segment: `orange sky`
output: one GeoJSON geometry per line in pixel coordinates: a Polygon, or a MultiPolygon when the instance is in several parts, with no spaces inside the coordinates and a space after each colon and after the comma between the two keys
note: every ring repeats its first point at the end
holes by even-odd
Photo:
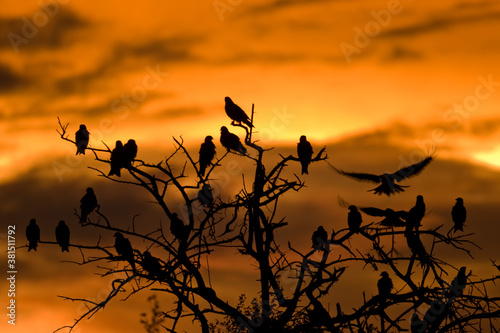
{"type": "MultiPolygon", "coordinates": [[[[417,193],[423,193],[432,208],[428,223],[446,223],[455,197],[461,195],[470,208],[470,231],[476,232],[484,251],[473,264],[476,270],[491,275],[489,260],[500,248],[489,228],[495,231],[500,183],[500,61],[500,4],[495,1],[411,1],[273,0],[243,1],[224,12],[215,10],[214,1],[110,1],[54,0],[44,1],[2,2],[0,18],[0,212],[2,228],[13,223],[19,226],[18,242],[24,242],[24,227],[35,216],[50,229],[59,219],[74,220],[73,211],[88,184],[94,186],[117,219],[140,213],[150,217],[156,214],[140,194],[125,195],[117,186],[96,180],[91,156],[74,159],[74,148],[57,138],[57,115],[69,126],[71,136],[82,122],[90,129],[93,147],[134,138],[139,146],[139,158],[160,161],[172,150],[172,136],[182,136],[194,155],[206,134],[218,139],[220,126],[228,122],[222,106],[227,95],[248,112],[255,103],[255,123],[262,145],[276,148],[267,154],[272,162],[279,153],[294,147],[300,136],[305,133],[317,151],[326,144],[330,162],[345,170],[387,172],[436,149],[439,159],[411,183],[412,187],[397,198],[378,198],[363,192],[370,188],[332,173],[326,165],[315,165],[302,195],[293,194],[282,205],[290,225],[282,234],[307,248],[312,227],[301,222],[307,219],[343,224],[346,212],[335,204],[339,194],[362,205],[411,207],[417,193]],[[118,209],[120,200],[133,202],[123,211],[118,209]],[[54,170],[54,161],[68,168],[54,170]],[[346,55],[345,49],[357,50],[346,55]]],[[[76,305],[57,299],[50,286],[54,285],[52,271],[69,269],[61,253],[43,246],[38,254],[18,254],[26,275],[20,277],[21,303],[18,332],[27,331],[40,324],[47,332],[71,321],[76,315],[76,305]],[[35,279],[36,271],[48,272],[35,279]]],[[[84,296],[96,295],[103,286],[85,269],[85,279],[73,272],[67,279],[81,281],[84,296]]],[[[122,327],[138,327],[140,309],[114,305],[107,309],[109,315],[127,311],[122,327]]],[[[106,315],[101,314],[80,332],[115,332],[106,315]]],[[[220,275],[223,286],[225,276],[237,286],[239,277],[236,269],[220,275]]],[[[223,259],[218,263],[221,273],[230,271],[223,259]]],[[[71,297],[74,286],[70,285],[60,292],[71,297]]],[[[241,185],[241,177],[234,177],[231,189],[241,185]]],[[[228,298],[240,289],[228,289],[228,298]]],[[[148,294],[135,301],[143,304],[148,294]]]]}

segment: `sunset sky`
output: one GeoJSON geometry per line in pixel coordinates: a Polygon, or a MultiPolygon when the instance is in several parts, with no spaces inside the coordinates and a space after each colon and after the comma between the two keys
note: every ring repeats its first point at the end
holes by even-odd
{"type": "MultiPolygon", "coordinates": [[[[300,135],[306,135],[316,151],[326,146],[330,164],[349,171],[389,172],[434,152],[437,158],[423,173],[403,184],[412,186],[404,193],[390,198],[375,196],[367,192],[371,184],[358,183],[334,173],[325,163],[313,164],[304,179],[308,187],[283,199],[280,213],[290,222],[280,235],[284,247],[288,238],[299,248],[309,250],[311,234],[321,223],[327,230],[345,228],[347,210],[336,204],[339,196],[357,205],[410,209],[419,193],[426,198],[429,225],[451,227],[450,211],[457,196],[463,197],[469,213],[466,230],[484,251],[474,250],[475,261],[465,262],[475,275],[488,277],[494,274],[489,258],[499,260],[498,217],[500,182],[500,9],[499,1],[431,0],[355,0],[160,1],[30,0],[19,2],[1,0],[0,29],[0,245],[6,248],[7,225],[17,225],[17,246],[26,244],[24,232],[30,218],[36,218],[42,230],[42,240],[53,240],[53,230],[60,219],[66,220],[72,231],[72,242],[97,242],[96,232],[79,228],[74,211],[88,186],[93,186],[102,208],[115,220],[127,225],[136,213],[144,225],[164,220],[145,194],[102,179],[86,166],[99,167],[90,155],[74,157],[75,148],[57,135],[57,116],[68,128],[71,139],[82,122],[90,130],[92,147],[114,146],[114,141],[134,138],[139,146],[138,158],[157,163],[173,152],[173,137],[181,137],[195,157],[205,135],[213,135],[220,155],[223,151],[218,139],[221,125],[230,126],[224,110],[224,96],[229,96],[248,113],[255,106],[256,139],[267,149],[265,160],[271,165],[282,155],[294,153],[300,135]]],[[[95,276],[96,269],[60,262],[79,259],[79,253],[61,254],[55,246],[41,245],[36,253],[18,250],[18,325],[13,329],[7,323],[2,312],[1,332],[50,332],[71,322],[82,311],[77,304],[61,300],[56,295],[96,298],[109,287],[109,281],[95,276]]],[[[140,315],[151,292],[143,292],[127,302],[116,301],[75,332],[112,333],[141,330],[140,315]]],[[[218,286],[226,285],[227,299],[233,300],[246,289],[241,287],[242,276],[253,272],[250,263],[239,261],[230,253],[214,261],[218,286]]],[[[231,178],[227,197],[241,185],[241,174],[231,178]]],[[[231,155],[245,171],[252,172],[253,162],[231,155]]],[[[5,279],[0,279],[1,309],[7,301],[5,279]]],[[[348,295],[357,302],[362,301],[362,289],[348,295]]],[[[463,253],[449,258],[457,266],[462,265],[463,253]]],[[[288,174],[299,173],[299,164],[290,164],[288,174]]],[[[1,249],[2,271],[7,257],[1,249]]],[[[374,282],[379,274],[366,270],[374,282]]],[[[102,236],[112,246],[112,234],[102,236]]],[[[240,127],[229,130],[243,137],[240,127]]],[[[160,298],[160,303],[167,306],[171,300],[160,298]]],[[[362,283],[357,276],[350,283],[362,283]]]]}

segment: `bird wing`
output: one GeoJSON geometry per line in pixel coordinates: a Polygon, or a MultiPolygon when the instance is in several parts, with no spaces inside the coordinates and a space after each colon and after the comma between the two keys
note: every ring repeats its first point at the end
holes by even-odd
{"type": "Polygon", "coordinates": [[[416,175],[422,171],[434,158],[433,156],[428,156],[428,157],[419,162],[407,167],[405,167],[392,174],[395,180],[399,182],[400,181],[406,178],[408,178],[416,175]]]}
{"type": "Polygon", "coordinates": [[[362,173],[346,172],[342,170],[338,169],[335,168],[336,171],[341,174],[355,179],[361,181],[370,181],[376,183],[380,183],[380,177],[376,175],[366,173],[362,173]]]}
{"type": "Polygon", "coordinates": [[[386,216],[385,212],[386,211],[381,209],[373,207],[363,207],[365,208],[360,208],[361,211],[368,215],[373,216],[386,216]]]}

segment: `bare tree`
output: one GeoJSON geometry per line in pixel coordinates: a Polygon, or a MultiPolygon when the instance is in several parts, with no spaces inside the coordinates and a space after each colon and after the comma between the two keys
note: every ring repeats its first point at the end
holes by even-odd
{"type": "MultiPolygon", "coordinates": [[[[133,248],[132,258],[119,254],[108,244],[81,245],[69,244],[81,251],[82,259],[78,264],[101,262],[107,267],[104,276],[120,274],[113,282],[112,290],[103,302],[65,297],[63,298],[86,303],[89,310],[68,327],[70,332],[81,320],[92,316],[112,300],[123,295],[124,286],[129,286],[126,298],[145,289],[172,295],[177,301],[175,307],[160,310],[164,320],[160,324],[167,332],[178,332],[181,318],[191,318],[198,322],[202,332],[405,332],[459,332],[488,330],[498,332],[498,319],[500,315],[500,298],[489,295],[488,286],[498,280],[500,275],[476,280],[465,268],[459,269],[437,257],[438,247],[450,247],[472,257],[470,247],[478,247],[465,234],[446,234],[441,232],[442,226],[431,229],[422,228],[411,210],[402,215],[405,222],[404,227],[389,227],[373,222],[354,230],[347,228],[330,232],[330,237],[314,242],[318,246],[303,254],[291,244],[278,244],[274,238],[276,231],[287,226],[287,222],[276,214],[278,203],[289,191],[300,191],[305,184],[298,176],[288,180],[283,172],[290,163],[300,161],[296,156],[282,156],[280,161],[267,169],[263,162],[263,155],[269,151],[252,141],[253,128],[233,122],[233,124],[246,130],[245,145],[252,149],[248,155],[227,151],[201,175],[197,161],[184,145],[183,140],[174,138],[175,149],[169,157],[157,163],[151,163],[136,159],[122,167],[130,177],[111,177],[100,168],[93,169],[100,176],[124,186],[134,186],[146,190],[165,215],[167,220],[146,233],[136,231],[133,220],[129,228],[119,227],[99,210],[81,223],[82,227],[113,231],[130,239],[132,245],[141,239],[146,249],[133,248]],[[243,295],[237,304],[231,304],[212,288],[209,265],[210,255],[216,248],[237,248],[239,255],[251,258],[256,264],[260,291],[249,304],[243,295]],[[363,293],[363,299],[358,308],[346,309],[339,302],[334,312],[326,308],[323,301],[348,268],[357,262],[373,270],[389,272],[379,284],[379,294],[371,297],[363,293]],[[192,195],[192,191],[206,189],[214,169],[223,165],[228,154],[238,154],[244,162],[256,166],[251,180],[252,188],[242,187],[232,200],[224,201],[218,196],[212,201],[202,202],[192,195]],[[187,213],[178,215],[179,203],[166,202],[166,193],[178,192],[187,213]],[[357,237],[371,248],[367,252],[351,247],[351,237],[357,237]],[[180,170],[173,167],[173,159],[181,156],[185,162],[180,170]],[[395,291],[388,276],[403,283],[403,287],[395,291]],[[124,261],[124,268],[118,270],[108,263],[124,261]],[[285,274],[294,287],[284,287],[282,282],[285,274]],[[188,177],[188,170],[194,171],[197,177],[188,177]],[[151,256],[150,249],[162,255],[151,256]]],[[[87,148],[103,166],[110,165],[111,149],[105,144],[106,149],[87,148]]],[[[67,126],[59,122],[61,139],[76,144],[67,135],[67,126]]],[[[325,161],[327,157],[323,147],[311,162],[325,161]]]]}

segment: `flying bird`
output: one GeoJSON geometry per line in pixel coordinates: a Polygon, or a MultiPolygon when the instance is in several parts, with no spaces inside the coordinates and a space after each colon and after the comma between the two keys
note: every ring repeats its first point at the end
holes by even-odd
{"type": "Polygon", "coordinates": [[[129,240],[123,236],[120,232],[116,232],[114,235],[115,239],[115,243],[114,246],[116,251],[124,260],[128,261],[131,266],[134,273],[134,275],[136,271],[135,266],[133,249],[129,240]]]}
{"type": "Polygon", "coordinates": [[[373,189],[369,190],[379,195],[384,194],[389,195],[404,192],[404,188],[409,186],[398,185],[394,183],[419,174],[434,158],[431,156],[428,157],[417,163],[399,170],[391,174],[385,173],[381,175],[377,175],[365,173],[346,172],[331,166],[334,170],[343,175],[348,176],[360,181],[369,181],[380,184],[379,186],[373,189]]]}
{"type": "Polygon", "coordinates": [[[63,251],[69,252],[69,248],[70,232],[69,228],[62,219],[58,224],[55,230],[56,240],[59,245],[61,248],[61,252],[65,252],[63,251]]]}
{"type": "Polygon", "coordinates": [[[463,231],[463,227],[466,220],[466,215],[467,215],[463,200],[461,197],[458,197],[455,204],[452,209],[451,213],[452,217],[452,220],[454,224],[454,232],[457,232],[458,230],[463,231]]]}
{"type": "Polygon", "coordinates": [[[250,127],[254,127],[249,118],[247,114],[237,105],[232,101],[230,97],[225,97],[225,110],[228,117],[237,122],[242,123],[242,122],[246,124],[246,125],[250,127]]]}
{"type": "Polygon", "coordinates": [[[357,209],[357,207],[353,205],[350,205],[348,209],[349,209],[348,218],[348,226],[350,231],[354,233],[358,232],[362,222],[362,218],[361,215],[357,209]]]}
{"type": "Polygon", "coordinates": [[[36,223],[36,219],[31,219],[29,224],[26,229],[26,236],[28,240],[29,245],[28,246],[28,252],[33,249],[33,250],[37,251],[38,240],[39,242],[40,240],[40,229],[38,225],[36,223]]]}
{"type": "Polygon", "coordinates": [[[204,176],[207,167],[212,164],[212,161],[216,153],[216,149],[215,144],[212,142],[213,138],[211,135],[205,137],[204,143],[201,144],[199,152],[199,171],[201,176],[204,176]]]}
{"type": "Polygon", "coordinates": [[[224,146],[228,151],[231,150],[238,151],[241,155],[246,155],[247,151],[247,149],[242,145],[240,140],[238,136],[228,131],[227,127],[223,126],[222,126],[220,130],[221,132],[220,141],[223,147],[224,146]]]}
{"type": "Polygon", "coordinates": [[[383,217],[385,218],[378,223],[387,227],[401,227],[405,226],[405,221],[409,213],[405,211],[395,211],[389,208],[385,209],[385,210],[373,207],[365,207],[360,209],[362,212],[368,215],[378,217],[383,217]]]}
{"type": "Polygon", "coordinates": [[[179,218],[177,213],[173,213],[172,216],[170,224],[170,230],[173,235],[180,241],[182,241],[186,239],[188,235],[189,230],[188,229],[189,227],[185,225],[183,221],[179,218]]]}
{"type": "Polygon", "coordinates": [[[110,161],[111,167],[111,169],[108,175],[108,176],[117,175],[119,178],[121,175],[121,169],[124,165],[124,151],[122,142],[120,140],[116,141],[115,147],[111,153],[110,161]]]}
{"type": "Polygon", "coordinates": [[[132,162],[135,158],[137,155],[138,148],[136,144],[135,140],[131,139],[123,146],[123,163],[124,167],[130,167],[132,162]]]}
{"type": "Polygon", "coordinates": [[[311,144],[307,141],[306,135],[302,135],[299,140],[299,142],[297,145],[297,151],[298,157],[302,167],[302,174],[308,174],[308,166],[311,162],[313,151],[311,144]]]}
{"type": "Polygon", "coordinates": [[[85,125],[81,124],[79,129],[75,134],[75,143],[77,147],[77,150],[76,155],[81,154],[85,155],[85,150],[87,149],[89,141],[89,133],[85,125]]]}
{"type": "Polygon", "coordinates": [[[380,276],[382,277],[378,280],[378,281],[377,285],[379,294],[385,298],[389,295],[391,294],[391,290],[393,289],[393,284],[392,279],[391,279],[386,271],[383,271],[380,276]]]}
{"type": "Polygon", "coordinates": [[[421,221],[425,215],[426,210],[426,206],[422,195],[417,195],[415,205],[409,210],[408,215],[407,222],[410,227],[417,227],[421,225],[421,221]]]}
{"type": "Polygon", "coordinates": [[[198,193],[198,199],[202,205],[203,206],[207,207],[211,205],[212,204],[214,200],[213,195],[211,191],[211,188],[209,184],[204,184],[202,188],[198,193]]]}
{"type": "Polygon", "coordinates": [[[149,251],[144,251],[143,256],[141,264],[145,271],[146,271],[153,277],[161,278],[159,277],[161,277],[163,273],[162,266],[158,258],[152,256],[149,251]]]}
{"type": "Polygon", "coordinates": [[[81,213],[80,222],[83,223],[87,221],[87,216],[95,209],[96,209],[98,205],[96,197],[92,188],[90,187],[86,189],[86,194],[81,198],[80,203],[81,213]]]}
{"type": "Polygon", "coordinates": [[[319,248],[326,251],[327,250],[327,246],[328,236],[326,230],[322,227],[324,226],[319,226],[316,231],[313,232],[312,237],[312,247],[315,248],[319,248]]]}

